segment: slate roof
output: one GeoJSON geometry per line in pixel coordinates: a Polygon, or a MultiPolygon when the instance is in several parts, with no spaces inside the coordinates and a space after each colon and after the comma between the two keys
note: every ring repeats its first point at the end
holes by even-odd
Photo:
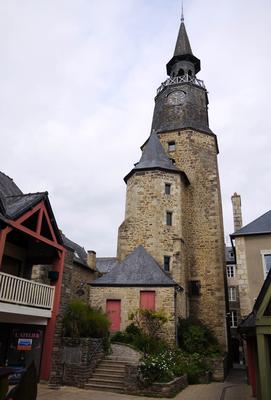
{"type": "Polygon", "coordinates": [[[5,208],[6,216],[11,219],[14,219],[21,215],[26,211],[37,204],[42,200],[43,200],[47,197],[48,193],[46,192],[42,192],[40,193],[36,193],[24,194],[13,196],[6,196],[5,199],[5,208]]]}
{"type": "Polygon", "coordinates": [[[195,67],[195,73],[199,72],[200,70],[200,60],[196,57],[193,55],[188,36],[186,30],[184,22],[182,20],[180,27],[177,39],[173,57],[168,63],[167,66],[167,71],[168,75],[170,75],[172,67],[176,62],[184,60],[189,61],[193,63],[195,67]]]}
{"type": "Polygon", "coordinates": [[[160,267],[158,263],[154,259],[144,248],[141,244],[121,262],[114,267],[110,272],[90,283],[91,286],[151,286],[155,287],[164,286],[170,287],[171,286],[177,286],[177,283],[172,280],[160,267]]]}
{"type": "Polygon", "coordinates": [[[140,170],[146,170],[157,169],[164,170],[186,175],[180,169],[173,165],[172,161],[168,157],[161,143],[157,134],[153,130],[150,136],[143,149],[142,155],[139,162],[135,166],[130,172],[124,179],[125,183],[133,173],[140,170]]]}
{"type": "Polygon", "coordinates": [[[59,243],[63,244],[62,243],[62,239],[56,222],[54,216],[49,200],[48,196],[48,192],[40,192],[34,193],[24,194],[13,181],[13,180],[2,172],[0,172],[0,220],[3,224],[3,225],[8,223],[8,220],[12,220],[16,219],[23,214],[32,208],[41,201],[44,200],[49,213],[52,225],[59,243]]]}
{"type": "Polygon", "coordinates": [[[62,239],[65,247],[67,247],[73,251],[74,251],[74,257],[73,261],[80,264],[85,267],[89,268],[87,261],[87,253],[85,249],[81,246],[74,242],[68,238],[62,233],[61,232],[62,239]]]}
{"type": "Polygon", "coordinates": [[[181,23],[177,39],[174,54],[174,56],[189,54],[193,55],[189,40],[186,30],[184,22],[181,22],[181,23]]]}
{"type": "Polygon", "coordinates": [[[269,210],[269,211],[259,217],[253,221],[232,234],[231,237],[243,236],[250,235],[254,235],[271,233],[271,210],[269,210]]]}
{"type": "Polygon", "coordinates": [[[10,177],[0,171],[0,191],[4,196],[13,195],[18,195],[23,194],[22,192],[10,177]]]}
{"type": "Polygon", "coordinates": [[[96,258],[96,267],[97,271],[103,274],[110,272],[118,263],[116,257],[100,257],[96,258]]]}

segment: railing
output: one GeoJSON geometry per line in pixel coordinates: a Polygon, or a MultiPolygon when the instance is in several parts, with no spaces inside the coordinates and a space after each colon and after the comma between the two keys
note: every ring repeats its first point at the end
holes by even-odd
{"type": "Polygon", "coordinates": [[[191,83],[191,84],[199,86],[205,89],[205,86],[203,81],[198,79],[194,77],[192,77],[187,74],[184,75],[175,77],[168,78],[165,82],[164,81],[161,85],[157,90],[157,94],[159,93],[167,86],[183,83],[191,83]]]}
{"type": "Polygon", "coordinates": [[[53,308],[54,292],[54,287],[47,285],[28,280],[18,277],[1,272],[0,273],[0,301],[10,303],[28,306],[32,307],[36,307],[50,310],[53,308]]]}

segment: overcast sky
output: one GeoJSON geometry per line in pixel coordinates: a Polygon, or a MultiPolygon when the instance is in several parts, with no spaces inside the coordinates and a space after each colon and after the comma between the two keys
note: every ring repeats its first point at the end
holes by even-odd
{"type": "MultiPolygon", "coordinates": [[[[116,252],[117,230],[124,218],[125,196],[125,184],[123,178],[140,158],[140,147],[149,136],[156,89],[166,78],[165,65],[172,56],[180,22],[181,0],[1,0],[0,5],[0,123],[1,147],[0,170],[12,177],[25,193],[47,190],[59,226],[69,238],[89,249],[95,249],[98,256],[114,256],[116,252]]],[[[271,0],[184,0],[185,22],[193,52],[201,60],[202,70],[197,76],[204,81],[209,93],[209,116],[211,129],[217,134],[220,152],[219,163],[224,215],[225,235],[233,231],[230,195],[236,191],[242,195],[243,222],[248,223],[271,208],[271,169],[270,165],[271,143],[271,85],[270,81],[271,59],[271,0]]]]}

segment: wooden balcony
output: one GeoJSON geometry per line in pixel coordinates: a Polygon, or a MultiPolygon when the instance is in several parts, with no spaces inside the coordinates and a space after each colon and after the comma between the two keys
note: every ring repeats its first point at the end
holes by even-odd
{"type": "Polygon", "coordinates": [[[19,307],[13,308],[13,313],[20,312],[20,308],[23,310],[31,308],[36,309],[33,315],[37,315],[50,317],[53,306],[55,288],[52,286],[39,283],[15,276],[0,272],[0,300],[1,304],[0,309],[5,305],[9,306],[16,305],[19,307]]]}

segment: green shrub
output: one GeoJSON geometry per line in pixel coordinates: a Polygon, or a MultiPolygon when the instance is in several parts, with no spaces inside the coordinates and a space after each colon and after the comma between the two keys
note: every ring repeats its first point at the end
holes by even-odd
{"type": "Polygon", "coordinates": [[[81,300],[73,300],[68,305],[64,315],[63,322],[63,332],[64,336],[73,337],[87,337],[104,338],[108,336],[108,334],[110,323],[106,315],[101,310],[93,309],[88,305],[81,300]]]}
{"type": "Polygon", "coordinates": [[[210,368],[203,356],[196,353],[190,354],[181,351],[177,349],[168,349],[160,352],[161,353],[148,355],[143,358],[139,367],[139,375],[144,384],[148,384],[154,382],[166,382],[173,379],[175,377],[180,376],[186,373],[188,377],[189,384],[198,383],[200,375],[210,370],[210,368]]]}
{"type": "Polygon", "coordinates": [[[128,335],[135,336],[136,336],[141,334],[140,328],[133,323],[129,324],[131,325],[128,325],[125,331],[128,335]]]}
{"type": "Polygon", "coordinates": [[[153,382],[167,382],[173,379],[175,375],[174,371],[176,367],[175,357],[173,352],[169,350],[164,351],[159,353],[160,354],[146,356],[141,362],[139,369],[140,378],[145,384],[149,384],[153,382]]]}
{"type": "Polygon", "coordinates": [[[179,319],[178,328],[178,340],[180,348],[185,351],[189,353],[197,353],[206,355],[215,354],[220,352],[219,346],[217,340],[212,332],[204,324],[197,320],[187,319],[179,319]]]}
{"type": "Polygon", "coordinates": [[[133,325],[139,329],[139,331],[148,336],[158,338],[161,331],[162,326],[168,321],[168,317],[163,310],[157,311],[146,309],[138,309],[129,315],[129,320],[133,321],[133,325]]]}
{"type": "Polygon", "coordinates": [[[124,332],[117,332],[113,334],[111,338],[111,342],[118,342],[123,343],[132,344],[132,338],[124,332]]]}

